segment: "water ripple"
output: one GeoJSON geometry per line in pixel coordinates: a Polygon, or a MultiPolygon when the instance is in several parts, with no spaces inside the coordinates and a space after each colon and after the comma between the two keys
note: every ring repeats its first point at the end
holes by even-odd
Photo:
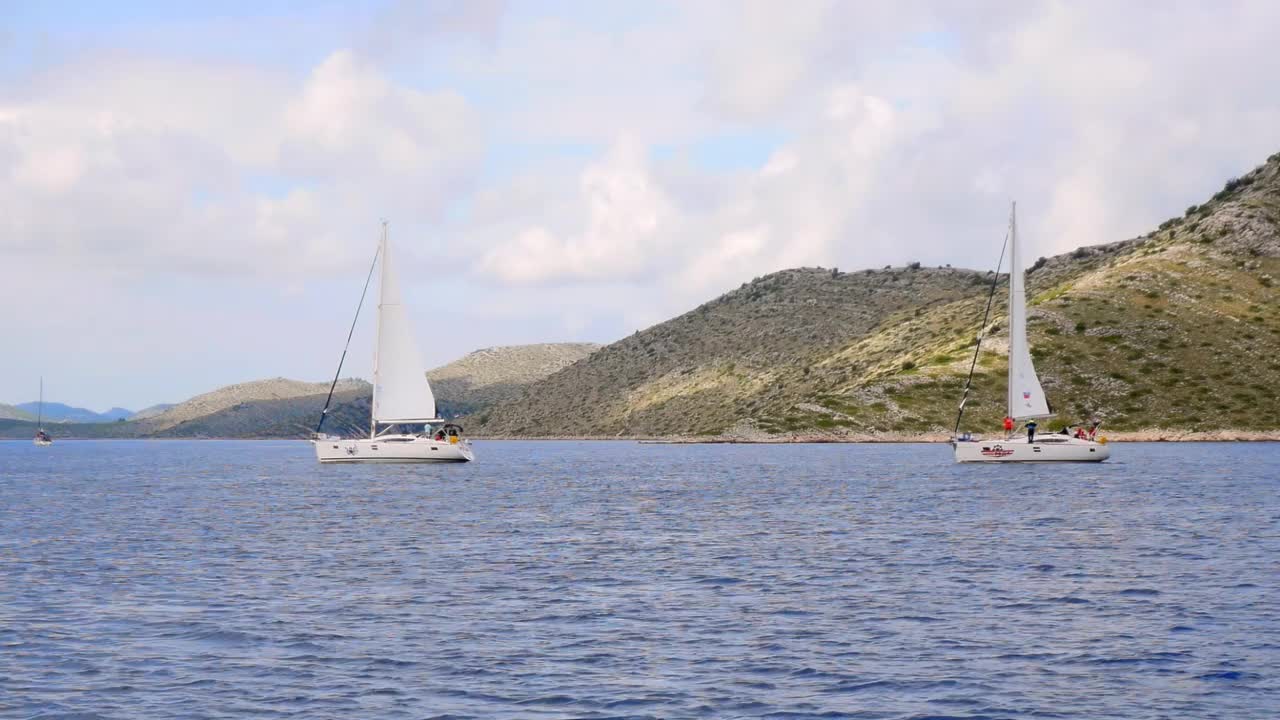
{"type": "Polygon", "coordinates": [[[1280,702],[1280,448],[1274,445],[1124,445],[1117,462],[1091,467],[981,467],[953,465],[945,446],[644,446],[628,443],[479,443],[480,462],[457,467],[318,467],[302,442],[63,442],[50,449],[0,442],[0,718],[647,718],[706,717],[890,719],[1272,717],[1280,702]]]}

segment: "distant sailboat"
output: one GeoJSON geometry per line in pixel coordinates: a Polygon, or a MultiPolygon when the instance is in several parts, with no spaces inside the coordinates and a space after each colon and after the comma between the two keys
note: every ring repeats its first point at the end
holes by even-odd
{"type": "Polygon", "coordinates": [[[381,275],[374,363],[374,383],[369,438],[347,439],[321,434],[342,365],[341,361],[313,439],[317,459],[322,463],[385,462],[467,462],[474,458],[470,442],[462,437],[462,427],[437,417],[436,404],[400,293],[384,222],[380,244],[373,263],[381,257],[381,275]],[[425,426],[421,433],[394,430],[406,426],[425,426]]]}
{"type": "Polygon", "coordinates": [[[48,446],[52,444],[53,440],[43,428],[42,412],[43,408],[43,379],[41,376],[40,381],[40,391],[38,407],[38,416],[37,431],[33,440],[33,443],[38,446],[48,446]]]}
{"type": "MultiPolygon", "coordinates": [[[[1025,280],[1017,235],[1016,203],[1011,211],[1009,230],[1010,261],[1009,284],[1009,323],[1007,415],[1013,422],[1030,421],[1053,416],[1035,370],[1027,338],[1025,280]]],[[[1106,460],[1111,453],[1106,443],[1064,434],[1007,437],[1003,440],[974,439],[966,434],[953,440],[956,462],[1045,462],[1062,461],[1095,462],[1106,460]]],[[[957,433],[970,387],[967,383],[960,406],[956,426],[957,433]]],[[[975,366],[981,342],[980,335],[974,358],[975,366]]],[[[974,375],[971,367],[969,383],[974,375]]]]}

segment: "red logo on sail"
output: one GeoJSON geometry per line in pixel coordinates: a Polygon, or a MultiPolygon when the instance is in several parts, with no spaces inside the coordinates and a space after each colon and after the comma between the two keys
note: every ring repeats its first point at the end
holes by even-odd
{"type": "Polygon", "coordinates": [[[1028,399],[1031,397],[1031,393],[1028,391],[1024,391],[1022,394],[1024,399],[1028,399]]]}

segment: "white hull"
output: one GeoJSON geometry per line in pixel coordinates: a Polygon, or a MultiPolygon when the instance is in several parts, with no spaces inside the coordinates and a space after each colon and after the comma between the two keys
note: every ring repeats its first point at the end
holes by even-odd
{"type": "Polygon", "coordinates": [[[433,440],[429,437],[406,435],[384,435],[374,439],[330,439],[312,440],[317,458],[321,463],[411,463],[434,462],[469,462],[474,456],[469,441],[459,439],[455,442],[433,440]]]}
{"type": "Polygon", "coordinates": [[[1028,443],[1025,437],[1003,440],[974,440],[953,442],[956,462],[1100,462],[1109,459],[1110,451],[1108,444],[1059,435],[1037,436],[1035,443],[1028,443]]]}
{"type": "Polygon", "coordinates": [[[44,440],[36,439],[32,442],[37,446],[48,446],[52,444],[52,440],[44,440]]]}

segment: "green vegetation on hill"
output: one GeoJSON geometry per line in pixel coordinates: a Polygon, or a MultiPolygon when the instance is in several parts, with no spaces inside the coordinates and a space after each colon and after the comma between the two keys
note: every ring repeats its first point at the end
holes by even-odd
{"type": "MultiPolygon", "coordinates": [[[[992,275],[973,271],[913,267],[849,273],[818,269],[788,270],[760,278],[690,312],[610,345],[530,387],[525,396],[482,419],[477,432],[514,436],[792,435],[846,437],[890,433],[945,433],[951,430],[992,275]]],[[[1280,275],[1280,153],[1249,174],[1229,182],[1214,198],[1142,237],[1036,261],[1029,275],[1029,331],[1039,373],[1058,414],[1049,427],[1098,416],[1112,429],[1273,430],[1280,427],[1280,309],[1275,281],[1280,275]]],[[[1005,303],[999,302],[987,331],[964,426],[987,431],[996,427],[1005,410],[1005,303]]]]}
{"type": "Polygon", "coordinates": [[[840,273],[821,269],[783,271],[752,282],[691,312],[610,345],[534,385],[522,400],[497,409],[478,431],[518,435],[616,435],[717,434],[740,417],[751,417],[792,401],[798,380],[821,358],[841,350],[847,339],[872,333],[888,315],[953,302],[974,293],[983,284],[985,275],[971,271],[902,269],[885,272],[840,273]]]}

